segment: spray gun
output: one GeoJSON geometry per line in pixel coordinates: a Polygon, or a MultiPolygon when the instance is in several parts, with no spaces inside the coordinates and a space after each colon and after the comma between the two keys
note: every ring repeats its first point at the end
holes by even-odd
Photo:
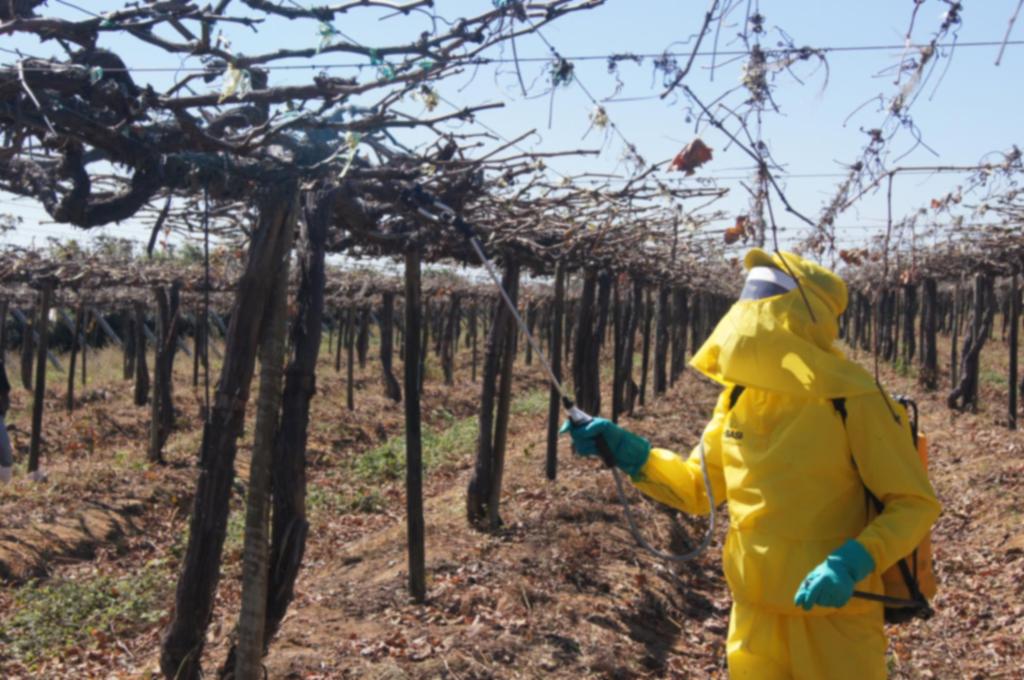
{"type": "MultiPolygon", "coordinates": [[[[554,373],[546,356],[502,284],[498,273],[485,251],[471,224],[467,222],[453,209],[417,184],[401,193],[402,202],[424,219],[434,223],[452,226],[465,238],[493,282],[501,298],[521,331],[531,346],[549,380],[560,396],[563,407],[572,426],[577,428],[589,425],[595,419],[576,405],[574,400],[554,373]]],[[[702,554],[710,544],[715,530],[715,500],[706,464],[703,437],[699,445],[699,456],[705,489],[711,509],[709,527],[700,545],[685,554],[676,554],[660,551],[651,546],[641,534],[634,519],[613,454],[605,438],[599,435],[595,439],[596,448],[605,466],[611,470],[616,484],[616,490],[632,535],[643,550],[660,559],[675,562],[683,562],[691,560],[702,554]]]]}

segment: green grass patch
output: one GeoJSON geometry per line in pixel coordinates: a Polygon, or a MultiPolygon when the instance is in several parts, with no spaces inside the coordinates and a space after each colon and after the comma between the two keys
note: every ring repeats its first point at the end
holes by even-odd
{"type": "Polygon", "coordinates": [[[989,369],[984,369],[980,371],[980,377],[981,381],[987,384],[998,387],[1008,387],[1009,382],[1007,377],[1005,374],[989,369]]]}
{"type": "Polygon", "coordinates": [[[511,406],[512,415],[521,416],[539,415],[546,412],[548,408],[550,395],[549,391],[541,389],[528,392],[514,399],[511,406]]]}
{"type": "MultiPolygon", "coordinates": [[[[474,416],[461,419],[453,419],[448,426],[436,431],[425,430],[422,434],[422,452],[424,469],[428,470],[450,461],[471,450],[476,443],[478,435],[478,419],[474,416]]],[[[359,457],[354,464],[355,473],[364,480],[397,479],[404,473],[405,465],[406,437],[402,435],[390,439],[359,457]]]]}
{"type": "Polygon", "coordinates": [[[353,512],[374,513],[382,511],[385,503],[382,495],[376,489],[363,489],[354,494],[336,490],[325,485],[318,485],[307,488],[306,504],[310,517],[321,513],[334,514],[353,512]]]}
{"type": "Polygon", "coordinates": [[[913,361],[907,362],[901,354],[893,363],[894,370],[900,375],[904,377],[916,377],[918,372],[917,364],[913,361]]]}
{"type": "Polygon", "coordinates": [[[155,560],[136,572],[126,576],[99,575],[83,580],[65,580],[42,583],[32,582],[18,589],[13,599],[10,610],[0,623],[0,655],[19,661],[31,669],[42,660],[66,653],[73,649],[98,649],[119,638],[127,637],[159,620],[166,611],[166,602],[172,591],[173,585],[161,560],[155,560]]]}
{"type": "MultiPolygon", "coordinates": [[[[479,424],[477,415],[456,420],[450,412],[442,410],[437,412],[446,422],[445,426],[435,430],[425,430],[422,435],[423,465],[426,470],[448,463],[473,450],[478,440],[479,424]]],[[[402,435],[390,439],[356,459],[354,469],[357,476],[367,481],[374,481],[382,479],[397,479],[405,472],[406,437],[402,435]]],[[[533,390],[514,399],[510,409],[514,416],[536,415],[547,410],[548,391],[544,390],[533,390]]]]}

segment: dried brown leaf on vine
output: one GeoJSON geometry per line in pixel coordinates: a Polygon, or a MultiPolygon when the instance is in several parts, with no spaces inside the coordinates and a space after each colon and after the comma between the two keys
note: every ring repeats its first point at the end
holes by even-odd
{"type": "Polygon", "coordinates": [[[712,159],[712,149],[703,143],[700,138],[695,138],[675,156],[670,166],[671,169],[683,171],[688,176],[693,175],[696,169],[708,161],[712,159]]]}
{"type": "Polygon", "coordinates": [[[844,250],[839,250],[839,256],[843,261],[845,263],[852,266],[858,266],[862,264],[864,259],[867,255],[866,249],[856,249],[844,250]]]}
{"type": "Polygon", "coordinates": [[[724,230],[724,239],[726,244],[732,244],[747,236],[747,227],[749,220],[748,215],[741,215],[737,217],[733,226],[724,230]]]}

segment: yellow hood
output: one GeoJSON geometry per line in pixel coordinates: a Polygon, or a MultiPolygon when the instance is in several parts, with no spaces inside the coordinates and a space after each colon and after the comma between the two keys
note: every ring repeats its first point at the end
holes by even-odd
{"type": "Polygon", "coordinates": [[[690,362],[695,369],[719,383],[730,385],[736,384],[808,398],[832,398],[849,397],[876,391],[874,379],[861,367],[845,358],[834,345],[838,332],[837,318],[847,306],[847,289],[841,279],[826,269],[790,253],[771,254],[755,248],[745,258],[745,267],[774,266],[794,276],[807,296],[806,303],[799,288],[784,294],[758,300],[741,300],[734,304],[690,362]]]}

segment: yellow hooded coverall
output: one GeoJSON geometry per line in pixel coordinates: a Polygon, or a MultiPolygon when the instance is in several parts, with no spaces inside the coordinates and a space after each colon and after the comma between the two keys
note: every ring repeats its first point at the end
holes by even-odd
{"type": "MultiPolygon", "coordinates": [[[[737,301],[691,360],[692,367],[725,386],[702,437],[714,499],[728,503],[730,525],[724,548],[724,571],[734,599],[726,649],[731,679],[871,680],[886,677],[883,605],[855,598],[840,609],[817,607],[807,612],[792,603],[803,578],[849,538],[859,540],[874,560],[876,571],[855,586],[860,590],[884,593],[880,574],[916,547],[938,515],[941,508],[912,444],[906,417],[895,420],[896,409],[865,370],[845,358],[833,345],[838,333],[837,319],[848,303],[844,281],[826,269],[788,253],[774,256],[757,248],[746,255],[745,267],[772,266],[795,276],[806,297],[799,288],[770,298],[737,301]],[[869,516],[865,485],[885,504],[878,517],[869,516]],[[843,397],[847,413],[845,424],[830,400],[843,397]],[[731,409],[730,393],[737,384],[746,388],[731,409]]],[[[667,450],[654,448],[633,483],[645,494],[688,513],[705,514],[710,511],[696,449],[687,460],[667,450]]]]}

